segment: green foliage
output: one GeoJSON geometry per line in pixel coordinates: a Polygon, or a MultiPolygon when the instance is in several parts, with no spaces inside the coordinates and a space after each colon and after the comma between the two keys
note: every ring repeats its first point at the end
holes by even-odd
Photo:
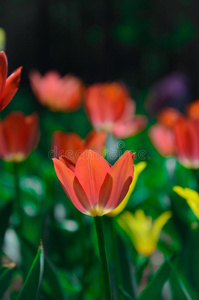
{"type": "Polygon", "coordinates": [[[35,258],[33,262],[29,272],[24,283],[22,288],[17,298],[17,300],[24,300],[28,299],[33,300],[37,300],[39,295],[39,291],[42,280],[44,268],[44,252],[42,244],[41,244],[39,248],[35,258]]]}

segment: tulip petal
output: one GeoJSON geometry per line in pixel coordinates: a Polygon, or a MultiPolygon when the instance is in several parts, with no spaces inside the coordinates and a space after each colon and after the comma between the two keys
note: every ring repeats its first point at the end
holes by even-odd
{"type": "Polygon", "coordinates": [[[75,163],[67,158],[66,156],[62,156],[58,159],[61,161],[70,169],[74,172],[75,168],[75,163]]]}
{"type": "Polygon", "coordinates": [[[103,153],[107,136],[108,135],[104,132],[97,133],[97,132],[93,130],[87,135],[85,143],[85,147],[88,149],[91,149],[103,155],[103,153]]]}
{"type": "Polygon", "coordinates": [[[53,160],[55,171],[62,187],[69,198],[75,207],[80,211],[84,213],[86,210],[86,209],[80,202],[75,193],[73,185],[75,176],[73,172],[61,161],[57,160],[59,159],[54,158],[53,160]]]}
{"type": "Polygon", "coordinates": [[[175,141],[173,132],[170,129],[163,125],[157,123],[151,127],[148,133],[151,140],[153,144],[156,149],[163,157],[167,157],[171,156],[175,154],[175,141]]]}
{"type": "Polygon", "coordinates": [[[172,215],[171,211],[167,211],[163,213],[154,221],[153,226],[152,232],[154,239],[158,240],[160,235],[160,233],[162,229],[167,222],[171,217],[172,215]]]}
{"type": "Polygon", "coordinates": [[[7,140],[4,135],[3,124],[1,121],[0,126],[0,150],[1,158],[4,159],[9,152],[7,144],[7,140]]]}
{"type": "Polygon", "coordinates": [[[86,210],[87,212],[89,211],[91,207],[85,192],[78,179],[77,180],[77,176],[76,178],[75,176],[73,184],[75,193],[78,199],[82,205],[86,210]]]}
{"type": "Polygon", "coordinates": [[[77,160],[84,149],[84,144],[82,139],[75,133],[65,133],[60,131],[56,131],[53,133],[52,140],[52,144],[51,148],[53,149],[56,159],[63,155],[64,156],[75,163],[77,162],[77,160]]]}
{"type": "Polygon", "coordinates": [[[131,155],[133,154],[129,151],[126,151],[116,162],[111,168],[110,172],[109,173],[113,179],[113,185],[111,194],[109,199],[106,205],[106,209],[115,209],[122,201],[125,197],[129,189],[129,187],[133,179],[134,170],[133,163],[135,154],[131,155]]]}
{"type": "Polygon", "coordinates": [[[7,76],[8,64],[6,55],[4,51],[1,51],[0,54],[0,100],[1,100],[3,95],[6,81],[7,76]]]}
{"type": "Polygon", "coordinates": [[[134,165],[134,176],[133,180],[130,185],[128,192],[121,203],[120,204],[120,205],[109,213],[108,214],[107,216],[112,217],[113,217],[117,215],[121,212],[123,211],[126,206],[133,191],[138,178],[140,173],[144,170],[147,164],[147,163],[143,161],[144,162],[139,162],[138,164],[134,165]]]}
{"type": "Polygon", "coordinates": [[[118,83],[106,83],[104,84],[95,84],[91,86],[87,89],[86,99],[85,103],[87,112],[90,120],[93,125],[96,129],[100,129],[107,126],[111,124],[118,119],[122,115],[125,108],[125,102],[128,97],[128,93],[125,87],[118,83]]]}
{"type": "Polygon", "coordinates": [[[85,150],[80,156],[76,164],[75,172],[75,176],[77,177],[85,192],[90,203],[90,206],[93,207],[98,203],[100,189],[104,180],[106,175],[110,169],[110,167],[106,160],[99,154],[98,153],[91,150],[85,150]]]}
{"type": "Polygon", "coordinates": [[[199,166],[199,121],[195,120],[187,119],[181,116],[175,124],[174,129],[174,133],[176,145],[177,158],[181,164],[188,168],[198,168],[199,166]]]}
{"type": "Polygon", "coordinates": [[[113,130],[113,134],[116,138],[121,139],[129,137],[137,134],[145,128],[147,124],[147,118],[143,115],[136,115],[136,116],[127,122],[125,122],[122,120],[120,120],[114,124],[113,130]]]}
{"type": "Polygon", "coordinates": [[[24,114],[21,112],[16,111],[18,112],[13,112],[6,117],[3,122],[3,126],[4,136],[7,144],[7,148],[9,153],[16,153],[23,152],[25,147],[25,141],[26,143],[25,137],[24,135],[26,126],[25,125],[25,121],[24,114]]]}
{"type": "Polygon", "coordinates": [[[112,189],[113,183],[113,179],[109,173],[108,172],[101,187],[99,197],[99,206],[102,207],[106,207],[106,205],[110,197],[110,196],[112,189]]]}
{"type": "Polygon", "coordinates": [[[25,144],[25,148],[24,151],[25,151],[27,155],[33,150],[37,147],[39,140],[40,136],[39,127],[39,118],[36,112],[31,115],[26,117],[25,120],[25,126],[26,132],[24,144],[25,144]]]}
{"type": "Polygon", "coordinates": [[[20,67],[15,71],[7,78],[5,87],[0,108],[0,110],[2,110],[7,106],[14,96],[17,91],[19,86],[21,73],[22,67],[20,67]]]}

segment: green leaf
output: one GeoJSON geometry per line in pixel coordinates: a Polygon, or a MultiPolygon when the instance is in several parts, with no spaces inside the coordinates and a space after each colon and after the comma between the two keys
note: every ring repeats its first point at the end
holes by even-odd
{"type": "Polygon", "coordinates": [[[56,274],[56,270],[52,263],[45,257],[44,264],[44,277],[46,280],[51,291],[51,295],[53,296],[53,299],[65,300],[64,293],[61,286],[56,274]]]}
{"type": "MultiPolygon", "coordinates": [[[[45,282],[50,289],[50,295],[52,295],[54,299],[65,300],[64,292],[61,285],[57,275],[57,271],[56,269],[49,259],[45,256],[44,259],[44,272],[43,276],[42,289],[45,288],[45,282]]],[[[24,248],[24,250],[28,256],[28,257],[32,257],[33,256],[35,251],[34,247],[31,243],[30,241],[29,241],[25,238],[22,235],[18,234],[24,248]]],[[[66,286],[66,281],[64,283],[66,286]]]]}
{"type": "Polygon", "coordinates": [[[195,300],[197,299],[197,295],[194,291],[189,285],[186,281],[187,280],[183,277],[182,272],[179,272],[175,266],[175,265],[170,262],[169,263],[171,270],[170,277],[170,281],[171,287],[173,294],[173,298],[176,299],[188,300],[187,299],[195,300]]]}
{"type": "Polygon", "coordinates": [[[36,256],[31,267],[23,286],[17,298],[17,300],[34,300],[38,299],[39,291],[43,275],[44,265],[44,256],[42,243],[39,248],[36,256]]]}
{"type": "Polygon", "coordinates": [[[162,264],[152,281],[148,284],[141,294],[139,295],[137,299],[142,300],[160,299],[160,295],[164,284],[167,280],[169,278],[170,272],[170,267],[167,261],[162,264]]]}
{"type": "Polygon", "coordinates": [[[0,266],[0,297],[1,299],[3,295],[9,286],[12,278],[13,270],[15,266],[15,263],[10,263],[9,266],[0,266]]]}
{"type": "Polygon", "coordinates": [[[9,202],[1,209],[0,214],[1,225],[0,228],[0,248],[2,245],[3,241],[5,232],[8,226],[8,222],[12,211],[12,203],[11,201],[9,202]]]}

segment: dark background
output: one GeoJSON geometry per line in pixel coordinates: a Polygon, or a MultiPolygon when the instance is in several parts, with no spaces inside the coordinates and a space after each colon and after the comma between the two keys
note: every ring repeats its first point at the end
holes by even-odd
{"type": "Polygon", "coordinates": [[[189,80],[191,96],[194,101],[199,95],[199,37],[198,33],[199,25],[199,0],[155,0],[151,1],[141,0],[94,0],[64,0],[0,0],[0,26],[5,29],[7,36],[6,51],[9,62],[9,73],[20,65],[24,66],[21,86],[28,85],[28,71],[36,67],[42,74],[50,69],[56,69],[63,74],[72,73],[82,78],[86,84],[101,81],[123,80],[134,91],[150,88],[156,81],[173,72],[179,71],[185,74],[189,80]]]}

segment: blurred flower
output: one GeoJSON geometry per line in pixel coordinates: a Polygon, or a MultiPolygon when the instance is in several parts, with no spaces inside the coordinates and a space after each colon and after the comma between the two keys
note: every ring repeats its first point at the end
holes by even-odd
{"type": "Polygon", "coordinates": [[[56,173],[62,187],[69,198],[76,208],[83,213],[94,217],[97,216],[101,216],[113,210],[122,202],[128,191],[133,178],[134,169],[133,164],[135,154],[133,154],[129,151],[126,151],[116,162],[113,166],[110,166],[108,162],[99,154],[91,150],[85,150],[79,157],[76,164],[66,158],[63,155],[59,160],[55,158],[53,160],[56,173]]]}
{"type": "Polygon", "coordinates": [[[194,169],[199,168],[199,120],[195,120],[184,118],[186,117],[182,117],[178,119],[179,120],[175,123],[174,130],[175,143],[176,151],[176,156],[178,161],[183,165],[188,168],[192,168],[194,169]]]}
{"type": "Polygon", "coordinates": [[[6,38],[6,34],[4,29],[0,27],[0,51],[5,50],[6,38]]]}
{"type": "Polygon", "coordinates": [[[188,83],[187,77],[184,74],[180,73],[173,73],[159,81],[150,89],[149,94],[145,102],[145,104],[146,108],[150,115],[154,116],[155,115],[165,106],[176,106],[179,102],[181,103],[186,99],[188,94],[189,94],[188,83]]]}
{"type": "Polygon", "coordinates": [[[36,97],[42,105],[47,106],[50,110],[54,111],[69,112],[77,110],[80,106],[82,97],[83,89],[83,85],[81,80],[71,75],[67,75],[62,78],[59,73],[55,71],[50,71],[46,73],[42,78],[41,74],[37,71],[32,71],[29,76],[32,89],[36,97]]]}
{"type": "Polygon", "coordinates": [[[118,223],[129,236],[131,239],[138,253],[143,254],[141,255],[147,256],[151,255],[155,250],[157,248],[157,244],[160,236],[161,231],[163,227],[172,215],[171,211],[167,211],[163,213],[153,222],[151,217],[146,216],[143,210],[137,210],[134,215],[129,212],[124,212],[118,219],[118,223]]]}
{"type": "Polygon", "coordinates": [[[53,152],[53,157],[59,158],[59,157],[63,155],[74,163],[76,163],[81,153],[86,149],[90,149],[95,151],[101,154],[102,155],[105,149],[106,135],[104,132],[98,133],[93,130],[87,136],[85,140],[81,139],[81,138],[78,134],[74,133],[66,133],[59,131],[55,131],[53,134],[52,139],[52,143],[51,148],[53,152]]]}
{"type": "Polygon", "coordinates": [[[167,157],[175,155],[175,140],[173,130],[173,128],[176,122],[181,115],[176,109],[172,108],[164,108],[159,114],[157,118],[158,119],[158,123],[157,123],[150,128],[148,133],[151,140],[154,146],[157,150],[163,157],[167,157]]]}
{"type": "Polygon", "coordinates": [[[21,72],[22,67],[20,67],[16,70],[7,78],[8,68],[8,64],[6,55],[4,51],[1,51],[0,54],[0,111],[2,111],[10,102],[14,96],[18,89],[20,80],[21,72]]]}
{"type": "Polygon", "coordinates": [[[187,106],[187,114],[190,118],[195,119],[199,119],[199,100],[196,100],[194,101],[187,106]]]}
{"type": "Polygon", "coordinates": [[[145,168],[147,164],[146,162],[139,162],[138,164],[134,165],[134,177],[129,189],[129,190],[124,199],[117,208],[112,211],[111,212],[107,214],[107,216],[112,217],[113,217],[117,215],[123,211],[126,206],[133,191],[137,181],[140,174],[145,168]]]}
{"type": "Polygon", "coordinates": [[[29,116],[25,116],[22,112],[11,112],[4,120],[0,120],[0,156],[3,160],[11,162],[20,162],[26,159],[27,157],[34,149],[37,145],[39,140],[39,121],[36,112],[29,116]]]}
{"type": "Polygon", "coordinates": [[[187,203],[190,207],[197,218],[199,219],[199,194],[195,191],[191,189],[187,188],[183,188],[179,186],[175,186],[173,189],[176,193],[187,201],[187,203]]]}
{"type": "Polygon", "coordinates": [[[134,135],[143,130],[147,123],[147,118],[143,115],[135,115],[135,103],[130,97],[129,93],[123,85],[119,83],[106,83],[102,84],[95,84],[91,86],[87,89],[85,104],[86,110],[91,123],[97,131],[104,131],[112,133],[116,138],[126,138],[130,136],[134,135]]]}

